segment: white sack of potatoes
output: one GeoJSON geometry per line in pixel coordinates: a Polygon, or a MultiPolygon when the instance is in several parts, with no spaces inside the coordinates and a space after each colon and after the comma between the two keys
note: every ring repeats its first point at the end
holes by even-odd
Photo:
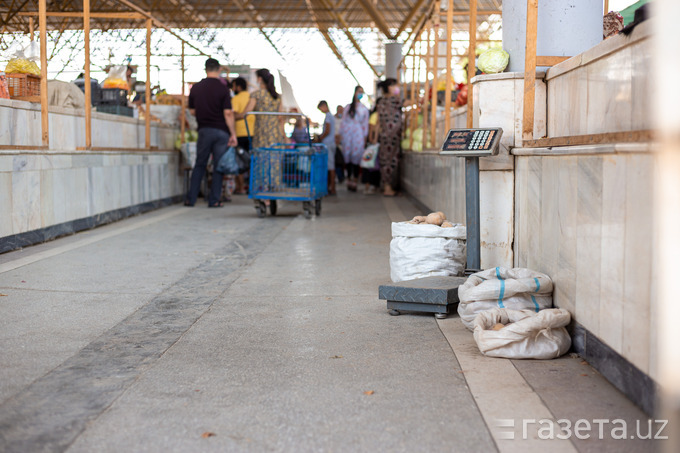
{"type": "Polygon", "coordinates": [[[434,276],[458,276],[463,274],[466,261],[466,231],[465,226],[456,223],[453,227],[443,228],[437,225],[421,224],[411,224],[407,222],[392,222],[392,234],[393,238],[390,245],[390,268],[392,281],[396,282],[434,276]]]}
{"type": "Polygon", "coordinates": [[[474,338],[481,352],[486,356],[513,359],[554,359],[568,352],[571,345],[571,339],[565,327],[569,324],[571,317],[569,311],[562,309],[546,309],[537,313],[530,310],[518,310],[495,308],[478,314],[474,322],[474,338]],[[504,328],[497,330],[492,329],[497,323],[506,324],[504,328]]]}

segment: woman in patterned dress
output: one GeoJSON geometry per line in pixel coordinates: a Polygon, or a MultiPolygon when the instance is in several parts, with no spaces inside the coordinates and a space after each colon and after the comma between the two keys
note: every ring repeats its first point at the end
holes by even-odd
{"type": "Polygon", "coordinates": [[[351,191],[356,191],[361,161],[365,147],[369,126],[369,111],[360,101],[364,95],[364,91],[361,86],[357,86],[354,91],[352,102],[344,108],[340,130],[342,148],[347,169],[348,177],[347,188],[351,191]]]}
{"type": "Polygon", "coordinates": [[[384,95],[377,105],[377,110],[379,117],[380,130],[379,135],[379,158],[382,184],[384,196],[394,196],[399,176],[399,164],[401,153],[402,115],[403,100],[400,95],[400,88],[396,79],[388,78],[381,85],[384,95]]]}
{"type": "MultiPolygon", "coordinates": [[[[249,112],[283,112],[282,106],[281,97],[276,91],[274,80],[274,76],[266,69],[261,69],[256,72],[257,80],[260,89],[250,94],[250,100],[245,110],[242,114],[236,114],[236,119],[242,119],[245,114],[249,112]]],[[[255,128],[253,135],[253,148],[257,148],[268,147],[276,143],[283,143],[285,138],[282,121],[278,116],[262,116],[256,115],[255,128]]]]}
{"type": "MultiPolygon", "coordinates": [[[[259,90],[251,93],[249,102],[242,114],[235,114],[235,119],[243,119],[248,112],[283,112],[281,96],[276,91],[273,75],[266,69],[259,69],[256,73],[259,90]]],[[[285,136],[282,117],[273,115],[256,115],[255,128],[252,138],[253,149],[266,148],[285,141],[285,136]]],[[[279,191],[281,187],[281,156],[271,154],[269,162],[272,185],[266,188],[260,188],[257,190],[279,191]]],[[[269,205],[269,200],[265,200],[265,204],[269,205]]]]}

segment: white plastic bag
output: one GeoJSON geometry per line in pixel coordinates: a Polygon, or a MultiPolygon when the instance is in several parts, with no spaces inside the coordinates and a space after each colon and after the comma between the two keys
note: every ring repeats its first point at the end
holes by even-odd
{"type": "Polygon", "coordinates": [[[571,346],[571,339],[565,327],[569,324],[571,317],[569,311],[562,309],[549,309],[543,310],[538,313],[528,310],[516,310],[496,308],[478,314],[474,322],[474,338],[481,352],[487,356],[514,359],[553,359],[565,354],[571,346]],[[499,323],[508,325],[499,330],[493,330],[494,326],[499,323]]]}
{"type": "Polygon", "coordinates": [[[501,267],[497,267],[472,274],[468,279],[458,290],[459,301],[458,312],[463,323],[469,330],[473,330],[473,322],[478,313],[495,308],[507,308],[517,310],[532,310],[536,312],[553,306],[552,296],[553,286],[551,279],[546,275],[529,269],[521,268],[508,269],[501,267]]]}
{"type": "Polygon", "coordinates": [[[393,238],[390,245],[390,256],[391,278],[393,282],[402,281],[434,276],[456,276],[464,273],[466,259],[466,230],[464,225],[456,224],[452,227],[444,228],[436,225],[424,224],[411,224],[407,222],[392,222],[392,234],[393,238]]]}

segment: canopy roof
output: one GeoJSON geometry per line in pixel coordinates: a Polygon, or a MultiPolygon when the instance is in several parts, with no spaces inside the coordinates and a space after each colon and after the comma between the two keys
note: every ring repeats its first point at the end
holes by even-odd
{"type": "MultiPolygon", "coordinates": [[[[130,3],[149,13],[170,28],[240,28],[244,27],[269,28],[377,28],[386,36],[392,38],[404,31],[414,28],[423,14],[428,11],[434,2],[429,0],[180,0],[91,0],[92,28],[107,29],[144,28],[144,21],[122,17],[96,17],[101,13],[131,13],[130,3]]],[[[28,31],[30,14],[38,13],[38,0],[0,0],[0,31],[28,31]]],[[[81,13],[83,9],[83,0],[47,0],[48,28],[61,30],[82,28],[82,19],[77,17],[64,17],[64,13],[81,13]]],[[[479,13],[500,11],[502,0],[478,0],[479,13]]],[[[455,0],[454,11],[465,12],[469,7],[468,0],[455,0]]],[[[463,29],[468,19],[466,15],[456,15],[454,20],[463,29]]]]}

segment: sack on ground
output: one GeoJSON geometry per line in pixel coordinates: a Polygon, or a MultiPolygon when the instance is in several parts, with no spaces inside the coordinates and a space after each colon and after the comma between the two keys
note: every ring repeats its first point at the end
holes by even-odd
{"type": "Polygon", "coordinates": [[[247,173],[250,169],[250,163],[251,159],[250,152],[239,146],[236,150],[236,155],[237,161],[239,168],[239,174],[247,173]]]}
{"type": "Polygon", "coordinates": [[[481,352],[487,356],[514,359],[554,359],[568,352],[571,345],[571,339],[565,327],[569,324],[571,317],[569,311],[562,309],[547,309],[536,313],[530,310],[516,310],[495,308],[478,314],[474,322],[474,338],[481,352]],[[498,324],[506,325],[502,329],[498,324]],[[499,330],[493,330],[495,325],[499,330]]]}
{"type": "Polygon", "coordinates": [[[393,222],[392,227],[392,234],[393,238],[390,245],[390,265],[392,282],[396,282],[434,276],[456,276],[464,273],[466,259],[466,231],[465,226],[457,224],[452,227],[443,228],[436,225],[418,224],[411,224],[407,222],[393,222]]]}
{"type": "Polygon", "coordinates": [[[239,174],[239,167],[237,158],[236,154],[236,150],[234,147],[230,147],[220,158],[216,167],[216,171],[225,175],[235,175],[239,174]]]}
{"type": "Polygon", "coordinates": [[[551,279],[546,275],[529,269],[521,268],[508,269],[501,267],[497,267],[472,274],[464,284],[459,287],[458,292],[459,299],[458,312],[463,323],[469,330],[473,330],[473,322],[478,313],[495,308],[507,308],[517,310],[531,310],[535,312],[552,307],[553,303],[552,297],[553,285],[551,279]]]}

